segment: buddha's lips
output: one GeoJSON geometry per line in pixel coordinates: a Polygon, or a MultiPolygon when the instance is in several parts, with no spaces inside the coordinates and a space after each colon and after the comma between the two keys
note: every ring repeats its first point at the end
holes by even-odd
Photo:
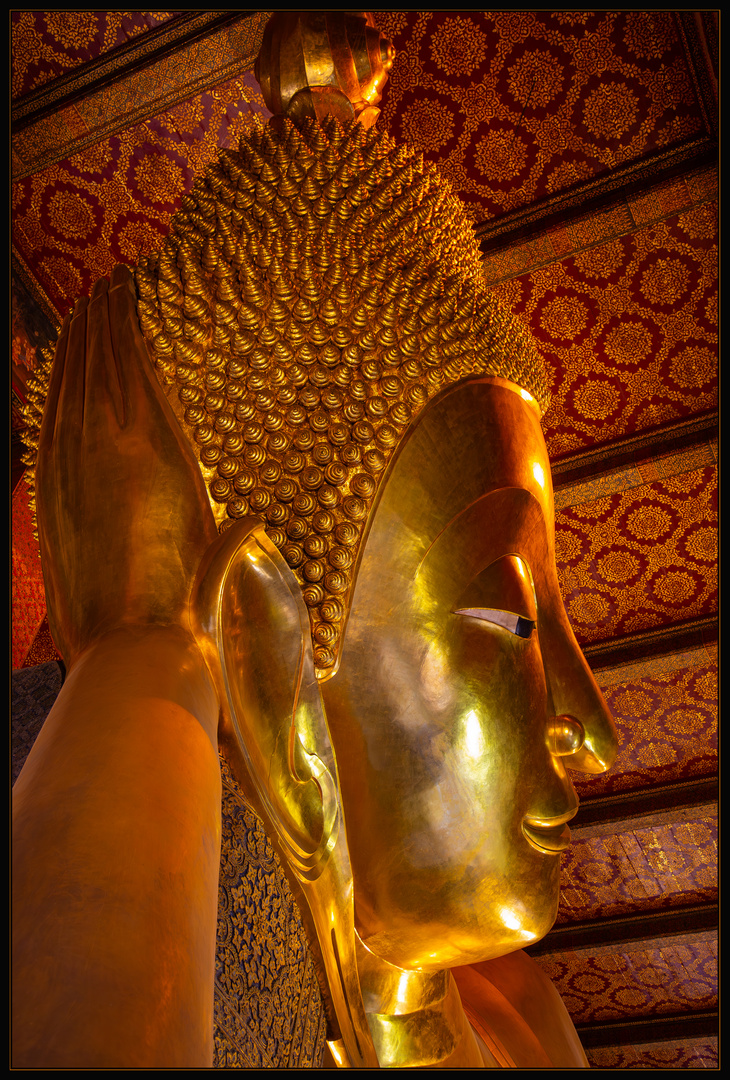
{"type": "Polygon", "coordinates": [[[571,834],[567,822],[574,817],[577,811],[577,807],[569,813],[558,818],[546,821],[525,817],[522,823],[523,833],[532,846],[544,853],[557,854],[567,849],[570,843],[571,834]]]}

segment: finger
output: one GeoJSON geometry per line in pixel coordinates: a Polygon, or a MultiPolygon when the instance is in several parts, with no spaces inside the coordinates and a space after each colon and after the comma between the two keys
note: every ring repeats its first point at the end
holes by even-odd
{"type": "Polygon", "coordinates": [[[54,435],[59,395],[62,382],[71,316],[70,311],[64,319],[56,345],[48,392],[44,406],[43,415],[39,438],[39,455],[48,451],[52,443],[54,435]]]}
{"type": "Polygon", "coordinates": [[[137,314],[137,293],[132,275],[126,266],[117,266],[112,273],[109,295],[110,323],[112,331],[112,343],[117,363],[126,416],[130,418],[135,414],[135,407],[143,402],[154,403],[166,413],[172,414],[163,391],[154,372],[137,314]]]}
{"type": "Polygon", "coordinates": [[[63,374],[56,413],[55,438],[61,445],[61,452],[65,452],[73,442],[78,442],[83,421],[84,397],[84,379],[87,314],[88,300],[84,297],[77,301],[70,321],[63,374]]]}
{"type": "Polygon", "coordinates": [[[113,411],[118,427],[124,424],[124,408],[118,370],[112,345],[109,305],[109,283],[104,277],[95,284],[88,307],[85,384],[85,423],[87,427],[100,419],[107,424],[113,411]]]}
{"type": "Polygon", "coordinates": [[[136,298],[136,291],[134,285],[133,275],[127,266],[123,264],[117,264],[112,270],[110,277],[110,290],[122,286],[127,286],[136,298]]]}

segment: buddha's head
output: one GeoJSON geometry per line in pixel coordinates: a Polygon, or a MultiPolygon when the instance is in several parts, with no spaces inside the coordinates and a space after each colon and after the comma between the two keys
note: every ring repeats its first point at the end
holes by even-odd
{"type": "Polygon", "coordinates": [[[249,515],[259,516],[300,585],[311,618],[316,672],[325,680],[336,670],[363,538],[391,460],[425,407],[448,387],[474,377],[497,376],[517,383],[544,409],[548,397],[542,365],[522,327],[496,304],[481,283],[480,255],[465,210],[438,173],[411,150],[353,121],[345,130],[331,116],[322,124],[308,120],[300,131],[288,118],[254,129],[237,154],[226,150],[186,197],[160,252],[136,268],[140,320],[159,376],[198,454],[220,530],[249,515]]]}
{"type": "MultiPolygon", "coordinates": [[[[278,566],[307,615],[313,662],[334,749],[351,854],[357,927],[368,947],[399,967],[439,968],[485,959],[536,940],[550,928],[557,910],[560,855],[577,802],[564,766],[602,772],[616,753],[610,716],[567,623],[555,574],[551,474],[539,419],[548,399],[542,365],[523,329],[500,309],[481,283],[479,255],[464,209],[438,174],[377,130],[308,121],[301,130],[282,118],[243,141],[240,153],[226,152],[187,198],[159,255],[137,269],[141,322],[162,380],[198,452],[221,533],[254,515],[262,521],[278,566]]],[[[248,647],[275,656],[278,643],[260,637],[248,647]]]]}
{"type": "MultiPolygon", "coordinates": [[[[543,937],[557,914],[560,858],[577,801],[565,767],[600,773],[617,751],[611,719],[567,622],[557,583],[550,467],[539,422],[549,399],[542,365],[523,329],[496,304],[482,283],[479,252],[464,209],[435,170],[373,127],[279,117],[222,156],[186,198],[161,251],[136,269],[140,319],[159,376],[198,455],[228,558],[236,549],[236,530],[253,538],[218,599],[226,688],[249,772],[256,777],[258,806],[281,839],[280,849],[322,919],[316,926],[323,952],[337,889],[311,892],[348,830],[339,882],[359,935],[371,954],[403,969],[439,970],[504,954],[543,937]]],[[[340,939],[327,975],[347,968],[340,939]]]]}

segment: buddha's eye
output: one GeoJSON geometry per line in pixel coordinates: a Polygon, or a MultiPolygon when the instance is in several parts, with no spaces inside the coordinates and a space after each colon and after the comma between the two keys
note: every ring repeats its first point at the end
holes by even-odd
{"type": "Polygon", "coordinates": [[[459,599],[454,609],[455,613],[497,625],[522,638],[529,638],[537,623],[537,605],[530,570],[524,559],[515,554],[508,554],[494,561],[476,576],[459,599]]]}
{"type": "Polygon", "coordinates": [[[491,608],[483,608],[463,608],[456,610],[455,614],[471,617],[503,627],[517,636],[524,638],[529,638],[536,625],[534,621],[507,611],[491,608]]]}

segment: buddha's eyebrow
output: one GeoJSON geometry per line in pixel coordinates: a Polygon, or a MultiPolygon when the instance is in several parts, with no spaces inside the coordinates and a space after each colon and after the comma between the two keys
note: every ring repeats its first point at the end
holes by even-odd
{"type": "Polygon", "coordinates": [[[455,614],[475,618],[479,620],[496,624],[508,630],[517,636],[524,638],[529,638],[536,624],[531,620],[507,611],[490,608],[464,608],[453,611],[455,614]]]}

